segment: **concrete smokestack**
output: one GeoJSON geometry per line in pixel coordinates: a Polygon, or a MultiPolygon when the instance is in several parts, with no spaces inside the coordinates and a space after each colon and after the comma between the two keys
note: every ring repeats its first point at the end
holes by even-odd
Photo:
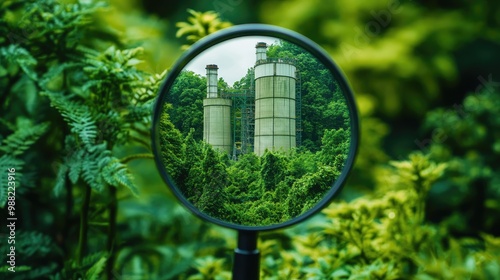
{"type": "Polygon", "coordinates": [[[210,64],[206,66],[207,86],[207,98],[217,98],[218,96],[218,91],[217,87],[218,81],[218,66],[214,64],[210,64]]]}
{"type": "Polygon", "coordinates": [[[267,48],[267,44],[264,42],[258,42],[256,45],[256,61],[263,60],[267,59],[267,53],[266,55],[267,48]]]}
{"type": "Polygon", "coordinates": [[[218,69],[217,65],[211,64],[206,66],[207,74],[207,98],[203,99],[204,113],[204,125],[203,140],[211,145],[215,149],[226,152],[227,154],[231,154],[232,145],[231,130],[231,111],[232,103],[231,99],[222,98],[218,94],[217,84],[218,80],[218,75],[217,73],[218,69]]]}

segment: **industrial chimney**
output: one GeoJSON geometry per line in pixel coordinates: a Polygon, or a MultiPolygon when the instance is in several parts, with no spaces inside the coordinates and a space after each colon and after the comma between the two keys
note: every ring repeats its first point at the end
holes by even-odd
{"type": "Polygon", "coordinates": [[[207,98],[217,98],[218,96],[217,88],[218,76],[218,66],[214,64],[210,64],[206,66],[207,87],[207,98]]]}
{"type": "Polygon", "coordinates": [[[267,48],[267,44],[264,42],[258,42],[256,45],[256,59],[257,63],[258,61],[267,59],[267,53],[266,55],[267,48]]]}
{"type": "Polygon", "coordinates": [[[230,99],[223,98],[219,96],[217,87],[218,79],[218,66],[213,64],[206,65],[207,85],[207,98],[203,99],[204,113],[204,125],[203,140],[215,149],[226,152],[230,155],[232,146],[230,117],[232,102],[230,99]]]}
{"type": "Polygon", "coordinates": [[[296,106],[296,67],[291,59],[266,59],[266,43],[257,43],[256,47],[257,59],[255,67],[255,119],[254,152],[259,156],[263,155],[266,149],[271,150],[280,150],[287,151],[296,146],[296,114],[295,110],[296,106]]]}

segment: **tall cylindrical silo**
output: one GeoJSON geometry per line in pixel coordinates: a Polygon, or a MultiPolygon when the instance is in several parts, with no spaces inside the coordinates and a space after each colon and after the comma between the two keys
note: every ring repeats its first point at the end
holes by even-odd
{"type": "Polygon", "coordinates": [[[296,146],[296,114],[295,110],[296,72],[296,67],[289,59],[272,59],[265,57],[265,51],[267,47],[265,43],[259,43],[256,45],[257,53],[257,59],[255,67],[255,125],[254,152],[258,155],[263,155],[265,150],[281,150],[286,151],[296,146]]]}
{"type": "Polygon", "coordinates": [[[218,93],[217,86],[218,79],[217,74],[218,69],[217,65],[211,64],[206,66],[207,74],[207,98],[203,99],[204,113],[204,135],[203,140],[209,144],[215,149],[227,152],[230,155],[232,147],[231,128],[231,109],[232,103],[231,99],[221,98],[218,93]]]}

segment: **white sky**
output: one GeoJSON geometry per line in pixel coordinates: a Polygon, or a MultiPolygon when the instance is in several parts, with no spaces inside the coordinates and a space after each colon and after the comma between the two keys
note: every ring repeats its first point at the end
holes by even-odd
{"type": "Polygon", "coordinates": [[[248,68],[253,67],[256,59],[256,52],[255,45],[259,42],[266,42],[268,46],[278,41],[278,38],[259,36],[245,36],[242,37],[231,39],[215,45],[206,50],[201,53],[186,65],[185,69],[192,71],[202,76],[206,76],[206,65],[211,64],[216,64],[218,67],[218,78],[222,78],[227,82],[229,86],[232,86],[235,81],[238,81],[246,75],[248,68]]]}

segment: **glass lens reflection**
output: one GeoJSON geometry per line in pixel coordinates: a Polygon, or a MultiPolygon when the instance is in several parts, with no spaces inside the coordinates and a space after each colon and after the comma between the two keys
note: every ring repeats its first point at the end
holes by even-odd
{"type": "Polygon", "coordinates": [[[178,76],[168,93],[159,124],[159,141],[161,156],[167,172],[178,191],[192,204],[202,212],[214,218],[230,223],[248,226],[263,226],[283,223],[300,215],[312,208],[324,197],[340,174],[347,159],[351,137],[349,113],[346,100],[338,84],[328,69],[312,55],[297,45],[276,38],[249,36],[229,40],[211,47],[192,60],[178,76]]]}

